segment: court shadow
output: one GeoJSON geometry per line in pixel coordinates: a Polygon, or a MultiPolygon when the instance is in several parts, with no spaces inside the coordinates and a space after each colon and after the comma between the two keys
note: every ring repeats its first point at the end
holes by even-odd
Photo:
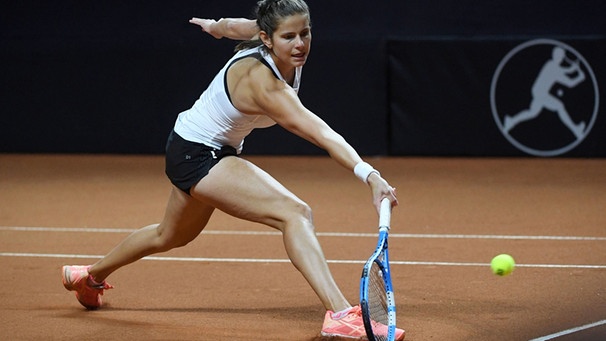
{"type": "Polygon", "coordinates": [[[264,315],[268,317],[274,318],[296,319],[302,321],[317,321],[319,316],[323,316],[324,312],[322,307],[317,305],[311,306],[281,307],[191,307],[187,308],[175,307],[159,307],[151,308],[139,307],[135,308],[127,307],[120,307],[108,305],[103,307],[103,311],[128,311],[154,313],[181,313],[188,314],[192,313],[221,315],[225,314],[258,315],[264,315]]]}
{"type": "Polygon", "coordinates": [[[349,338],[335,337],[319,336],[317,336],[308,340],[309,341],[350,341],[353,339],[349,338]]]}

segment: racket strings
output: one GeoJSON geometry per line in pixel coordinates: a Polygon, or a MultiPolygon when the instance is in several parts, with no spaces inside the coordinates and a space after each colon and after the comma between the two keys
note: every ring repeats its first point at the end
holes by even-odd
{"type": "Polygon", "coordinates": [[[385,286],[381,269],[375,262],[373,262],[369,276],[368,291],[368,303],[369,313],[374,334],[377,341],[387,340],[387,327],[389,318],[388,313],[388,305],[385,286]]]}

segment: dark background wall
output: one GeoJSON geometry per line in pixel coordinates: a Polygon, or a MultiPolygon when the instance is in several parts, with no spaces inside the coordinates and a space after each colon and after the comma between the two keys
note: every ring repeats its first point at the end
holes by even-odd
{"type": "MultiPolygon", "coordinates": [[[[502,57],[518,44],[537,38],[552,39],[574,46],[593,68],[599,85],[606,88],[606,25],[606,3],[600,0],[570,1],[539,0],[531,1],[425,1],[421,0],[349,1],[307,0],[312,12],[313,34],[312,53],[304,70],[300,97],[305,105],[321,116],[365,155],[442,155],[505,156],[526,154],[511,144],[500,131],[490,111],[490,81],[502,57]]],[[[190,107],[231,53],[235,43],[227,40],[215,40],[187,22],[192,17],[250,16],[255,1],[78,1],[24,1],[4,1],[0,6],[0,128],[0,152],[121,153],[162,153],[166,137],[178,113],[190,107]]],[[[314,154],[323,152],[277,127],[255,131],[246,141],[245,152],[251,154],[314,154]]],[[[606,112],[601,107],[591,130],[582,142],[563,155],[569,156],[606,156],[606,112]]],[[[606,104],[600,89],[601,103],[606,104]]]]}

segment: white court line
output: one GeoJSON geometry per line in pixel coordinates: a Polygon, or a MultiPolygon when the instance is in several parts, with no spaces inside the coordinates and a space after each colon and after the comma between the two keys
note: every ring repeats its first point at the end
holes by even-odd
{"type": "MultiPolygon", "coordinates": [[[[191,257],[148,256],[143,258],[143,260],[163,261],[192,262],[232,263],[290,263],[289,259],[225,258],[191,257]]],[[[102,255],[63,254],[35,253],[20,253],[0,252],[0,257],[23,257],[46,258],[64,258],[87,259],[99,259],[103,257],[102,255]]],[[[390,265],[405,265],[428,266],[451,266],[474,267],[487,267],[490,263],[462,262],[443,262],[421,261],[404,261],[390,260],[390,265]]],[[[588,269],[606,269],[606,265],[559,264],[516,264],[516,267],[539,268],[565,268],[588,269]]],[[[364,264],[367,260],[327,260],[328,263],[339,264],[364,264]]]]}
{"type": "Polygon", "coordinates": [[[556,333],[541,337],[530,340],[528,341],[545,341],[553,339],[562,336],[575,333],[581,331],[592,328],[602,325],[606,325],[606,320],[602,320],[594,323],[588,324],[578,327],[569,329],[556,333]]]}
{"type": "MultiPolygon", "coordinates": [[[[584,236],[543,236],[521,235],[489,235],[467,234],[405,234],[391,233],[389,238],[408,238],[431,239],[488,239],[511,240],[548,240],[571,241],[606,241],[606,237],[584,236]]],[[[76,228],[54,227],[20,227],[0,226],[0,231],[48,232],[75,232],[98,233],[132,233],[137,229],[103,228],[76,228]]],[[[271,231],[234,231],[204,230],[201,234],[218,235],[244,235],[261,236],[265,235],[274,236],[281,236],[281,232],[271,231]]],[[[377,233],[352,233],[330,232],[317,232],[316,235],[322,237],[369,237],[376,238],[377,233]]]]}
{"type": "MultiPolygon", "coordinates": [[[[589,241],[599,241],[606,240],[606,237],[570,236],[532,236],[510,235],[474,235],[452,234],[390,234],[390,238],[466,239],[510,239],[549,240],[576,241],[580,240],[589,241]]],[[[0,227],[0,231],[49,232],[73,232],[96,233],[131,233],[137,229],[102,228],[76,228],[54,227],[0,227]]],[[[143,259],[161,261],[204,262],[249,263],[286,263],[291,261],[287,259],[261,259],[239,258],[209,258],[187,257],[162,257],[150,256],[143,259]]],[[[407,261],[390,260],[390,264],[399,265],[444,266],[457,266],[486,267],[488,263],[455,262],[407,261]]],[[[4,257],[31,257],[54,258],[103,258],[99,255],[53,254],[18,253],[0,253],[4,257]]],[[[606,265],[558,264],[517,264],[516,267],[543,268],[566,268],[589,269],[606,269],[606,265]]],[[[206,230],[202,234],[217,235],[241,235],[264,236],[281,236],[281,232],[273,231],[230,231],[206,230]]],[[[321,237],[365,237],[376,238],[377,233],[353,233],[320,232],[316,234],[321,237]]],[[[366,260],[328,260],[329,263],[346,264],[363,264],[366,260]]]]}

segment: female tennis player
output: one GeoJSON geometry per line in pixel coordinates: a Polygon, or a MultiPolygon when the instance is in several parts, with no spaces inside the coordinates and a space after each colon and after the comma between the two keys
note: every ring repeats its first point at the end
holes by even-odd
{"type": "MultiPolygon", "coordinates": [[[[335,283],[315,234],[310,207],[266,172],[240,156],[244,139],[253,129],[267,127],[277,124],[327,151],[338,164],[350,170],[370,187],[374,204],[378,211],[382,198],[389,198],[393,205],[398,205],[394,190],[371,165],[363,161],[355,150],[320,118],[303,106],[297,95],[301,79],[301,71],[309,55],[312,36],[309,9],[304,0],[263,0],[256,3],[257,20],[233,19],[212,20],[195,18],[191,21],[216,38],[225,37],[244,41],[238,45],[237,50],[190,109],[179,114],[166,146],[166,173],[173,186],[162,222],[135,231],[97,263],[87,266],[63,266],[64,287],[75,292],[79,302],[88,309],[100,308],[103,291],[113,287],[104,280],[114,271],[143,257],[186,245],[200,234],[215,209],[245,220],[262,223],[281,231],[289,258],[309,283],[327,310],[321,334],[327,336],[339,336],[364,339],[365,334],[359,306],[352,307],[335,283]]],[[[398,330],[399,341],[405,332],[398,330]]]]}

